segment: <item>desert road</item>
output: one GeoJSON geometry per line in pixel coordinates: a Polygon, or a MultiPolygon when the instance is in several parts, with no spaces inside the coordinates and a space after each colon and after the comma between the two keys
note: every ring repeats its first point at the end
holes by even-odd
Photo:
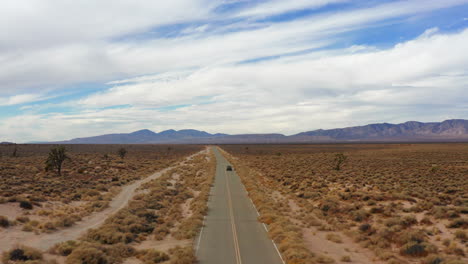
{"type": "Polygon", "coordinates": [[[200,264],[281,264],[283,263],[277,250],[271,239],[269,238],[264,225],[257,220],[258,215],[256,210],[248,197],[247,193],[235,171],[226,171],[226,166],[230,165],[217,148],[213,149],[217,162],[216,175],[208,203],[209,210],[204,223],[204,227],[201,231],[196,246],[196,253],[200,264]]]}

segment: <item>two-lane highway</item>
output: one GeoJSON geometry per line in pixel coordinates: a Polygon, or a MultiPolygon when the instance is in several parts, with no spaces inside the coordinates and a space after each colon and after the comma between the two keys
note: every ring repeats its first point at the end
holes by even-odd
{"type": "Polygon", "coordinates": [[[216,175],[214,185],[212,188],[208,205],[209,210],[205,221],[205,225],[200,234],[196,249],[198,258],[201,264],[281,264],[283,263],[276,248],[273,243],[269,238],[263,224],[259,223],[257,219],[258,215],[256,210],[248,197],[247,193],[235,171],[226,171],[226,166],[230,165],[217,148],[213,148],[217,161],[216,175]]]}

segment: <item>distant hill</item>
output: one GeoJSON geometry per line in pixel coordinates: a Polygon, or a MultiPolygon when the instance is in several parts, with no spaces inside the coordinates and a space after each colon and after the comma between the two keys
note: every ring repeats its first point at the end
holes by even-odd
{"type": "Polygon", "coordinates": [[[10,142],[0,142],[0,145],[13,145],[16,143],[10,142]]]}
{"type": "Polygon", "coordinates": [[[439,122],[424,123],[415,121],[411,121],[400,124],[392,124],[386,123],[344,128],[324,130],[321,129],[297,134],[292,137],[306,139],[309,137],[315,138],[320,137],[324,140],[329,139],[329,140],[346,141],[359,140],[364,141],[390,141],[401,140],[405,141],[410,140],[441,140],[464,139],[468,139],[468,120],[456,119],[439,122]]]}
{"type": "Polygon", "coordinates": [[[127,144],[150,143],[178,143],[182,141],[189,141],[199,139],[225,136],[227,134],[210,134],[206,132],[190,129],[175,131],[177,130],[167,130],[157,133],[147,129],[143,129],[135,132],[123,134],[109,134],[92,137],[78,138],[67,141],[58,142],[56,143],[75,144],[127,144]]]}
{"type": "Polygon", "coordinates": [[[287,136],[280,134],[247,134],[231,135],[218,133],[212,134],[202,131],[190,129],[180,130],[167,130],[157,133],[147,129],[136,131],[131,133],[102,135],[93,137],[80,138],[54,143],[71,144],[182,144],[186,143],[193,144],[222,144],[261,143],[317,143],[350,142],[396,142],[400,141],[404,142],[413,141],[427,142],[440,141],[463,141],[468,142],[468,120],[456,119],[439,122],[422,123],[424,122],[411,121],[400,124],[393,124],[385,123],[343,128],[331,129],[320,129],[287,136]]]}

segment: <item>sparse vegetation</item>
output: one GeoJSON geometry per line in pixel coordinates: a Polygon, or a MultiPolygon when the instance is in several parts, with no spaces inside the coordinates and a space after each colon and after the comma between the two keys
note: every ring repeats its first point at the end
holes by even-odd
{"type": "Polygon", "coordinates": [[[103,264],[112,263],[108,257],[105,251],[98,247],[90,245],[82,245],[71,252],[68,256],[66,260],[66,264],[81,264],[85,263],[90,264],[103,264]]]}
{"type": "Polygon", "coordinates": [[[24,200],[22,201],[20,201],[20,207],[24,209],[30,210],[33,209],[33,206],[31,202],[24,200]]]}
{"type": "Polygon", "coordinates": [[[342,243],[342,239],[341,238],[338,234],[332,233],[328,233],[326,236],[327,239],[333,242],[338,243],[342,243]]]}
{"type": "MultiPolygon", "coordinates": [[[[73,241],[57,244],[50,252],[60,255],[68,255],[66,263],[77,263],[81,261],[96,263],[114,263],[121,260],[123,256],[115,256],[116,251],[108,251],[118,246],[122,247],[132,245],[137,245],[145,241],[158,240],[164,240],[170,235],[178,240],[193,239],[201,228],[203,216],[208,212],[206,205],[215,169],[214,156],[207,160],[207,155],[196,155],[191,160],[175,168],[169,170],[158,178],[144,184],[140,188],[141,193],[135,196],[126,207],[107,219],[103,225],[96,229],[92,229],[78,242],[73,241]],[[101,258],[97,258],[100,253],[101,258]]],[[[191,246],[187,247],[176,247],[167,250],[149,249],[139,250],[125,256],[135,256],[145,263],[161,263],[165,261],[176,264],[194,263],[195,257],[191,246]]]]}
{"type": "Polygon", "coordinates": [[[340,260],[343,262],[352,262],[351,259],[351,257],[349,256],[343,256],[340,260]]]}
{"type": "MultiPolygon", "coordinates": [[[[308,234],[328,240],[327,247],[341,249],[349,242],[343,242],[345,236],[350,238],[353,243],[352,247],[373,251],[376,259],[390,263],[406,263],[419,262],[443,259],[443,263],[467,261],[466,235],[468,206],[466,173],[468,148],[466,144],[397,144],[389,145],[379,144],[357,145],[250,145],[247,152],[245,146],[239,145],[223,146],[232,156],[230,161],[243,173],[242,180],[247,187],[249,181],[256,181],[262,185],[251,185],[249,195],[259,208],[265,207],[267,199],[274,202],[276,213],[259,210],[261,214],[260,219],[266,219],[273,224],[279,215],[287,216],[286,219],[299,234],[308,234]],[[254,190],[263,190],[265,200],[254,200],[254,190]]],[[[312,255],[310,262],[324,263],[327,253],[323,251],[312,242],[295,240],[312,255]]],[[[353,262],[366,263],[372,260],[356,260],[353,255],[353,262]]],[[[344,255],[334,255],[337,261],[344,255]]],[[[285,257],[285,252],[280,246],[280,250],[285,257]]]]}
{"type": "Polygon", "coordinates": [[[0,227],[6,228],[10,226],[10,222],[7,217],[3,216],[0,216],[0,227]]]}
{"type": "Polygon", "coordinates": [[[30,263],[34,261],[42,260],[43,257],[41,252],[35,249],[28,247],[20,245],[19,245],[10,250],[3,253],[2,260],[4,264],[14,263],[21,262],[26,262],[30,263]]]}
{"type": "Polygon", "coordinates": [[[143,261],[143,263],[148,264],[155,264],[163,262],[169,260],[169,256],[166,253],[152,249],[148,249],[143,251],[138,254],[139,259],[143,261]]]}
{"type": "Polygon", "coordinates": [[[79,245],[79,244],[77,241],[71,240],[69,241],[68,241],[56,244],[55,246],[50,249],[50,253],[59,255],[63,256],[67,256],[71,254],[75,248],[76,249],[79,245]]]}
{"type": "MultiPolygon", "coordinates": [[[[62,177],[57,177],[55,173],[45,173],[42,168],[43,161],[49,157],[51,147],[47,145],[21,145],[22,156],[16,158],[4,157],[0,160],[0,204],[14,205],[24,209],[21,216],[26,216],[35,220],[23,221],[16,221],[25,232],[53,232],[59,229],[66,228],[88,215],[106,208],[113,197],[120,191],[121,187],[171,165],[179,161],[183,157],[200,150],[201,146],[173,146],[171,153],[167,154],[167,146],[149,145],[127,145],[126,149],[132,149],[132,154],[123,161],[115,154],[104,157],[104,154],[116,153],[120,146],[114,145],[69,145],[65,154],[72,157],[61,170],[62,177]]],[[[10,153],[13,149],[14,145],[0,145],[0,151],[10,153]]]]}

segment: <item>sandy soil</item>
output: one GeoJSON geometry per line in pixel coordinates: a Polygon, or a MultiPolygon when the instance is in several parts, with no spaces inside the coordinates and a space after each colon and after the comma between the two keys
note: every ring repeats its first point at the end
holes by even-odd
{"type": "MultiPolygon", "coordinates": [[[[165,172],[177,166],[177,165],[159,171],[144,179],[134,182],[131,184],[123,187],[120,193],[116,195],[110,203],[108,208],[84,218],[73,226],[72,227],[47,234],[33,234],[35,233],[21,231],[19,226],[0,230],[0,254],[17,244],[22,244],[45,251],[57,243],[76,239],[85,234],[87,230],[98,227],[110,216],[126,206],[129,200],[137,193],[136,190],[143,184],[159,177],[165,172]]],[[[206,149],[187,158],[187,160],[198,154],[206,151],[206,149]]]]}
{"type": "Polygon", "coordinates": [[[139,250],[148,249],[155,249],[161,251],[166,251],[177,246],[182,246],[180,247],[188,246],[192,243],[192,239],[178,240],[176,239],[169,235],[169,236],[162,240],[156,240],[150,239],[134,245],[134,248],[139,250]]]}
{"type": "Polygon", "coordinates": [[[18,217],[23,215],[25,210],[21,208],[20,208],[18,203],[6,203],[4,204],[0,204],[0,215],[2,215],[6,217],[10,220],[14,220],[18,217]]]}
{"type": "Polygon", "coordinates": [[[182,215],[184,219],[192,216],[192,211],[190,209],[190,203],[192,202],[193,198],[190,198],[181,205],[182,209],[182,215]]]}
{"type": "Polygon", "coordinates": [[[333,258],[337,263],[341,263],[340,259],[344,256],[350,256],[352,263],[384,263],[386,262],[379,261],[370,250],[361,247],[343,234],[339,232],[332,232],[333,233],[338,233],[342,240],[342,243],[337,243],[327,240],[326,235],[331,232],[315,231],[315,230],[311,228],[304,228],[303,231],[304,239],[307,247],[313,252],[320,253],[328,256],[333,258]]]}

